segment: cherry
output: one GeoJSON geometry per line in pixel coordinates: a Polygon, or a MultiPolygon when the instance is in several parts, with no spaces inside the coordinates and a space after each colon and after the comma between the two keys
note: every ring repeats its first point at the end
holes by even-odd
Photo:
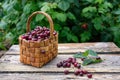
{"type": "Polygon", "coordinates": [[[81,72],[78,74],[81,76],[85,75],[81,72]]]}
{"type": "Polygon", "coordinates": [[[44,38],[44,34],[42,32],[40,35],[41,38],[44,38]]]}
{"type": "Polygon", "coordinates": [[[49,36],[50,36],[50,31],[45,31],[46,35],[49,36]]]}
{"type": "Polygon", "coordinates": [[[66,70],[65,69],[64,74],[68,75],[66,74],[69,74],[69,72],[70,71],[66,70]]]}
{"type": "Polygon", "coordinates": [[[37,33],[34,31],[30,34],[35,35],[37,33]]]}
{"type": "Polygon", "coordinates": [[[88,79],[89,78],[92,78],[92,74],[87,74],[88,79]]]}
{"type": "Polygon", "coordinates": [[[66,65],[68,68],[72,66],[71,65],[70,63],[66,63],[68,64],[66,65]]]}
{"type": "Polygon", "coordinates": [[[67,60],[70,64],[72,62],[73,58],[68,58],[67,60]]]}
{"type": "Polygon", "coordinates": [[[89,72],[85,70],[81,71],[84,73],[82,74],[87,74],[89,72]]]}
{"type": "Polygon", "coordinates": [[[43,29],[45,32],[47,28],[44,26],[43,29]]]}
{"type": "Polygon", "coordinates": [[[78,69],[81,68],[81,65],[78,63],[76,66],[78,69]]]}
{"type": "Polygon", "coordinates": [[[39,39],[35,38],[32,38],[32,41],[37,41],[39,39]]]}
{"type": "Polygon", "coordinates": [[[45,50],[41,50],[41,53],[45,54],[46,51],[45,50]]]}
{"type": "Polygon", "coordinates": [[[55,30],[53,33],[54,37],[57,33],[55,30]]]}
{"type": "Polygon", "coordinates": [[[30,35],[31,33],[32,32],[28,32],[27,35],[30,35]]]}
{"type": "Polygon", "coordinates": [[[67,67],[67,63],[65,63],[67,62],[63,63],[63,67],[66,68],[67,67]]]}
{"type": "MultiPolygon", "coordinates": [[[[41,26],[37,26],[35,29],[23,35],[22,36],[21,38],[23,39],[35,41],[39,41],[47,39],[50,37],[50,29],[49,29],[45,27],[42,28],[41,26]]],[[[55,31],[52,33],[55,35],[58,33],[55,31]]]]}
{"type": "Polygon", "coordinates": [[[44,37],[46,37],[48,35],[45,33],[43,33],[44,37]]]}
{"type": "Polygon", "coordinates": [[[72,64],[76,63],[76,59],[74,57],[72,60],[72,64]]]}
{"type": "Polygon", "coordinates": [[[74,67],[77,67],[78,63],[76,62],[74,62],[73,66],[74,64],[74,67]]]}
{"type": "Polygon", "coordinates": [[[63,63],[66,63],[67,61],[68,60],[63,60],[63,63]]]}
{"type": "Polygon", "coordinates": [[[80,71],[78,70],[74,72],[75,75],[79,75],[80,71]]]}
{"type": "Polygon", "coordinates": [[[41,39],[40,35],[38,38],[39,39],[41,39]]]}
{"type": "Polygon", "coordinates": [[[62,65],[60,66],[63,66],[63,63],[62,62],[58,62],[62,65]]]}
{"type": "Polygon", "coordinates": [[[60,68],[62,65],[59,63],[57,63],[57,67],[60,68]]]}
{"type": "MultiPolygon", "coordinates": [[[[86,74],[88,78],[92,78],[92,73],[91,75],[88,71],[80,69],[81,68],[81,64],[76,61],[76,58],[69,58],[67,59],[62,61],[58,63],[57,62],[57,67],[60,68],[61,67],[66,68],[70,68],[72,64],[75,68],[78,68],[78,70],[74,71],[74,75],[78,76],[76,75],[83,76],[86,74]]],[[[68,74],[70,72],[68,70],[64,70],[64,74],[68,74]]]]}
{"type": "Polygon", "coordinates": [[[88,24],[87,23],[83,23],[85,24],[81,24],[83,25],[81,26],[83,29],[87,29],[88,28],[88,24]]]}
{"type": "Polygon", "coordinates": [[[28,40],[32,40],[32,35],[29,35],[28,40]]]}

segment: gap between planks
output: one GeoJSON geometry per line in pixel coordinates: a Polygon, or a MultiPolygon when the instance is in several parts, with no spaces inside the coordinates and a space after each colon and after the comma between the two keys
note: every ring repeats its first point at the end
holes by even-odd
{"type": "MultiPolygon", "coordinates": [[[[0,79],[3,80],[15,80],[13,79],[18,80],[89,80],[91,79],[88,79],[86,75],[82,77],[78,76],[76,76],[72,73],[71,73],[68,75],[64,75],[64,73],[50,73],[52,72],[48,73],[50,72],[44,73],[32,73],[34,72],[30,73],[31,72],[27,73],[0,73],[0,79]]],[[[115,80],[113,79],[118,80],[120,79],[120,77],[119,73],[91,73],[93,74],[93,78],[91,80],[115,80]]]]}
{"type": "Polygon", "coordinates": [[[69,75],[65,75],[62,73],[56,73],[58,74],[54,73],[31,73],[27,74],[26,72],[26,74],[22,73],[23,74],[17,73],[8,73],[10,74],[4,73],[6,74],[0,74],[0,79],[3,80],[120,80],[120,75],[118,74],[113,74],[115,73],[111,74],[105,74],[107,73],[99,74],[93,74],[93,78],[92,79],[88,79],[87,76],[79,77],[81,76],[75,76],[75,75],[70,73],[69,75]]]}
{"type": "MultiPolygon", "coordinates": [[[[117,53],[115,54],[120,53],[120,48],[117,47],[114,43],[110,42],[95,42],[93,43],[72,43],[58,44],[58,53],[63,54],[70,54],[79,52],[83,52],[88,49],[91,49],[97,52],[98,53],[102,54],[103,53],[107,53],[105,54],[109,53],[113,53],[111,54],[115,53],[113,54],[117,53]]],[[[19,54],[19,45],[14,45],[5,53],[8,54],[19,54]]]]}
{"type": "MultiPolygon", "coordinates": [[[[20,64],[19,57],[19,55],[5,55],[1,58],[0,63],[0,72],[57,72],[55,73],[59,72],[63,72],[65,69],[66,68],[58,68],[57,69],[56,64],[62,60],[64,60],[68,58],[68,57],[72,57],[72,55],[59,55],[53,60],[45,65],[41,68],[36,68],[31,66],[25,65],[24,66],[21,62],[20,64]]],[[[104,54],[100,54],[99,56],[105,61],[101,62],[103,63],[93,64],[86,66],[83,67],[84,69],[89,71],[92,72],[109,72],[107,73],[111,72],[120,73],[120,60],[119,62],[120,58],[120,55],[107,55],[107,56],[104,54]]],[[[75,72],[74,71],[72,68],[68,68],[71,69],[71,72],[75,72]]],[[[79,58],[78,60],[80,61],[79,58]]]]}

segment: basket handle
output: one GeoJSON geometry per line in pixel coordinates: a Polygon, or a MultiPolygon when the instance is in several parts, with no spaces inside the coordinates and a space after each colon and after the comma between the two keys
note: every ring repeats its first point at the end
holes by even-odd
{"type": "Polygon", "coordinates": [[[50,17],[51,16],[46,13],[42,11],[35,11],[37,12],[33,12],[28,18],[26,26],[26,31],[29,32],[30,30],[30,23],[32,19],[33,16],[37,14],[42,14],[48,19],[50,26],[50,38],[54,38],[53,37],[54,26],[52,18],[50,17]]]}

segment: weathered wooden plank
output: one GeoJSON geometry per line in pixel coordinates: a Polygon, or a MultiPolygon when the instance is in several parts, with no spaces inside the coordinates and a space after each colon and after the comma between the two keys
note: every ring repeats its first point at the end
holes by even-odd
{"type": "MultiPolygon", "coordinates": [[[[36,68],[31,66],[25,65],[23,65],[23,64],[19,62],[19,55],[5,55],[1,58],[0,63],[0,72],[62,72],[66,69],[64,68],[57,68],[56,65],[59,61],[66,59],[69,57],[73,56],[71,55],[59,55],[53,60],[49,63],[44,66],[45,67],[40,68],[36,68]]],[[[120,60],[119,62],[120,58],[120,55],[118,54],[111,54],[107,55],[103,54],[100,54],[101,57],[104,61],[102,63],[94,64],[82,67],[85,69],[91,72],[116,72],[120,73],[120,60]]],[[[69,71],[73,72],[74,70],[72,69],[69,71]]],[[[81,60],[79,59],[78,59],[79,61],[81,60]]]]}
{"type": "Polygon", "coordinates": [[[0,51],[0,59],[1,57],[1,56],[7,51],[0,51]]]}
{"type": "MultiPolygon", "coordinates": [[[[99,53],[120,53],[120,48],[117,47],[114,43],[110,42],[98,42],[94,43],[73,43],[59,44],[58,47],[58,53],[66,53],[64,54],[69,53],[83,52],[88,49],[91,49],[99,53]]],[[[9,49],[9,51],[5,53],[7,54],[19,54],[19,46],[18,45],[14,45],[9,49]]]]}
{"type": "Polygon", "coordinates": [[[25,74],[21,73],[20,74],[18,73],[8,73],[10,74],[5,73],[4,74],[0,74],[0,80],[120,80],[120,75],[118,74],[113,73],[111,74],[106,73],[100,74],[93,74],[93,78],[91,79],[89,79],[85,76],[82,77],[73,75],[73,73],[68,74],[70,75],[65,75],[62,73],[23,73],[25,74]]]}

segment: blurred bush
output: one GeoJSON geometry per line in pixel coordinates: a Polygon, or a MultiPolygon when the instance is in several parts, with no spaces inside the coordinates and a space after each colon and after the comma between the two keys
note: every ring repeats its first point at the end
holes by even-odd
{"type": "MultiPolygon", "coordinates": [[[[81,42],[95,42],[99,41],[104,42],[112,41],[114,42],[120,47],[120,1],[118,0],[0,0],[0,49],[4,49],[9,48],[10,45],[14,44],[18,44],[18,36],[26,32],[26,22],[29,15],[35,11],[42,11],[46,12],[51,15],[52,18],[54,22],[54,26],[55,28],[59,33],[59,41],[60,43],[81,42]]],[[[49,26],[48,22],[44,16],[42,15],[38,15],[34,17],[31,23],[31,27],[32,29],[36,27],[37,25],[44,26],[49,26]]]]}

